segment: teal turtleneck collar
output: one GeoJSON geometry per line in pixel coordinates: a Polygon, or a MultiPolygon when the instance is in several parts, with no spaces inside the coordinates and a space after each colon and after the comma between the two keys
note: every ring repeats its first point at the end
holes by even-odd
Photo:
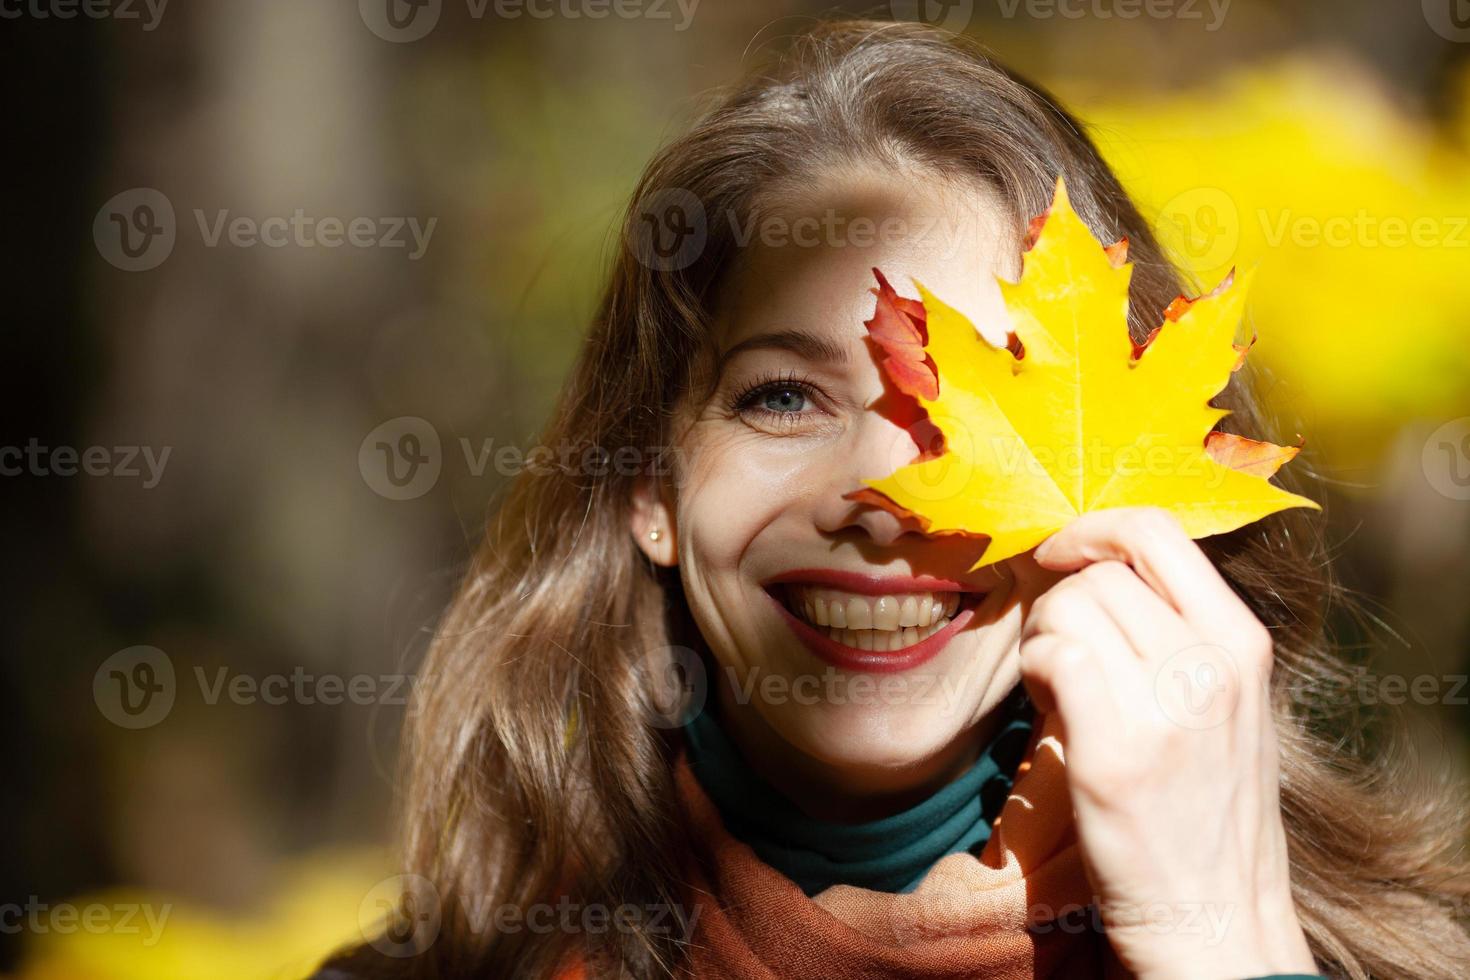
{"type": "Polygon", "coordinates": [[[964,774],[909,810],[865,824],[837,824],[811,818],[750,769],[713,714],[713,702],[685,725],[691,769],[719,811],[729,832],[753,848],[758,857],[792,880],[810,897],[837,883],[886,892],[910,892],[936,862],[947,855],[967,851],[978,853],[990,836],[991,826],[1006,798],[1032,729],[1032,709],[1021,690],[1002,706],[1002,723],[997,734],[964,774]]]}

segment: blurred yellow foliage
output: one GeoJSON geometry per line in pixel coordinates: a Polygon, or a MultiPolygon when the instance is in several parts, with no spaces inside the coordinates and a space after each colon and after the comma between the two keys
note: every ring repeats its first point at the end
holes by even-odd
{"type": "Polygon", "coordinates": [[[266,977],[296,980],[309,975],[327,954],[344,943],[362,940],[358,911],[384,872],[383,855],[372,851],[323,851],[283,870],[279,890],[269,903],[253,915],[232,917],[160,895],[121,889],[79,897],[67,903],[79,910],[106,908],[117,928],[95,929],[68,928],[32,931],[28,956],[18,980],[261,980],[266,977]],[[138,911],[125,921],[113,910],[146,908],[151,915],[138,911]]]}
{"type": "MultiPolygon", "coordinates": [[[[1265,395],[1289,428],[1299,424],[1317,467],[1331,473],[1371,468],[1399,426],[1417,419],[1447,419],[1470,412],[1470,126],[1470,78],[1465,79],[1460,117],[1441,131],[1395,105],[1379,81],[1350,62],[1302,58],[1252,70],[1180,94],[1134,99],[1072,97],[1102,149],[1196,285],[1210,288],[1234,266],[1259,266],[1252,296],[1253,324],[1260,337],[1251,361],[1268,366],[1265,395]]],[[[139,980],[304,977],[333,947],[361,938],[359,908],[383,873],[381,854],[360,851],[324,852],[284,872],[277,897],[254,915],[234,917],[132,890],[80,897],[73,906],[151,903],[169,914],[154,943],[141,919],[137,930],[41,931],[31,935],[23,980],[139,980]]]]}
{"type": "Polygon", "coordinates": [[[1263,393],[1288,430],[1300,425],[1318,469],[1352,478],[1373,467],[1399,425],[1418,419],[1444,420],[1470,412],[1470,158],[1461,139],[1470,136],[1470,108],[1460,100],[1461,118],[1442,130],[1395,104],[1378,79],[1347,60],[1297,58],[1164,98],[1076,100],[1102,149],[1178,261],[1207,289],[1235,267],[1259,266],[1251,318],[1260,338],[1252,360],[1264,365],[1263,393]]]}

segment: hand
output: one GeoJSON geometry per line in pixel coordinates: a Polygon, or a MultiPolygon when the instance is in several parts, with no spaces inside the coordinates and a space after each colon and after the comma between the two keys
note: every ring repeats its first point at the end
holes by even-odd
{"type": "Polygon", "coordinates": [[[1291,899],[1287,846],[1278,797],[1278,746],[1267,690],[1273,651],[1269,633],[1172,517],[1154,509],[1110,509],[1084,515],[1038,548],[1034,560],[1044,568],[1069,574],[1037,599],[1024,620],[1020,650],[1023,678],[1040,712],[1059,712],[1070,791],[1082,850],[1110,942],[1125,966],[1141,978],[1223,980],[1316,970],[1291,899]]]}

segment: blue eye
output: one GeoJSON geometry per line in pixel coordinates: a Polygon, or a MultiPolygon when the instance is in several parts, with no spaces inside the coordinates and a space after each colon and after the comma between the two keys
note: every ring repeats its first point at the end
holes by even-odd
{"type": "Polygon", "coordinates": [[[814,420],[825,413],[820,404],[820,391],[811,382],[799,377],[768,377],[757,379],[732,398],[730,405],[732,411],[754,425],[798,427],[814,420]]]}
{"type": "Polygon", "coordinates": [[[806,403],[806,396],[800,389],[794,386],[782,386],[767,389],[762,400],[763,407],[770,411],[778,413],[787,413],[800,412],[806,403]]]}

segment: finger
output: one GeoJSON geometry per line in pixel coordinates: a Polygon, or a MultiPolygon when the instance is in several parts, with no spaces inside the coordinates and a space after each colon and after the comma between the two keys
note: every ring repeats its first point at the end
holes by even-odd
{"type": "Polygon", "coordinates": [[[1092,564],[1073,575],[1073,580],[1093,596],[1099,609],[1106,615],[1140,657],[1152,663],[1199,642],[1198,637],[1178,611],[1145,583],[1128,564],[1110,559],[1092,564]]]}
{"type": "Polygon", "coordinates": [[[1211,562],[1169,514],[1155,508],[1117,508],[1086,513],[1041,545],[1034,555],[1039,565],[1056,570],[1071,571],[1099,561],[1114,560],[1126,563],[1195,628],[1212,635],[1244,628],[1246,623],[1258,626],[1254,616],[1219,574],[1211,562]]]}
{"type": "MultiPolygon", "coordinates": [[[[1037,651],[1042,652],[1042,665],[1052,665],[1059,651],[1065,653],[1068,647],[1080,647],[1091,660],[1099,665],[1097,672],[1116,701],[1117,690],[1123,686],[1136,687],[1143,673],[1140,655],[1087,588],[1072,577],[1055,586],[1036,601],[1023,621],[1021,635],[1021,656],[1023,673],[1028,658],[1037,651]],[[1131,678],[1133,685],[1125,684],[1131,678]]],[[[1046,700],[1053,706],[1052,710],[1062,710],[1048,686],[1046,700]]],[[[1050,684],[1054,676],[1044,672],[1037,675],[1037,680],[1050,684]]]]}
{"type": "Polygon", "coordinates": [[[1124,730],[1123,707],[1118,698],[1104,659],[1095,649],[1072,638],[1056,634],[1036,636],[1022,646],[1021,666],[1023,680],[1040,713],[1058,715],[1062,728],[1062,740],[1070,765],[1086,764],[1085,756],[1091,751],[1111,744],[1110,736],[1124,730]]]}
{"type": "Polygon", "coordinates": [[[1105,660],[1121,669],[1137,662],[1142,656],[1103,606],[1100,597],[1088,583],[1077,577],[1069,577],[1038,598],[1023,621],[1021,635],[1023,641],[1042,634],[1056,634],[1096,648],[1105,660]]]}

